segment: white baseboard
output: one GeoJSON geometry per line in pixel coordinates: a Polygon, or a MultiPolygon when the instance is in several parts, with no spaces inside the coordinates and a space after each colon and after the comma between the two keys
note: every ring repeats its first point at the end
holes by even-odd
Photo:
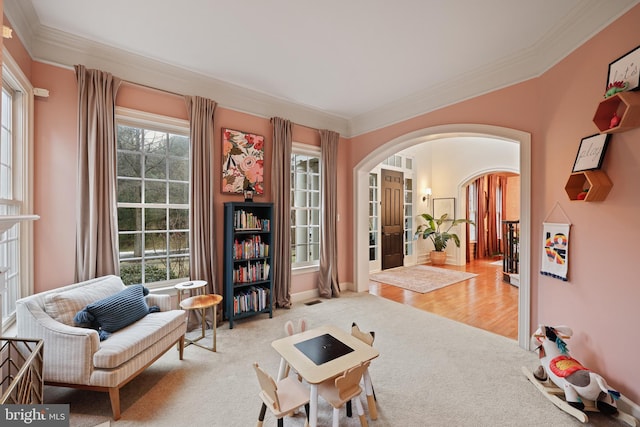
{"type": "Polygon", "coordinates": [[[298,303],[319,297],[319,293],[317,289],[313,289],[315,290],[311,290],[299,292],[292,294],[291,295],[291,302],[294,303],[298,303]]]}
{"type": "MultiPolygon", "coordinates": [[[[291,294],[291,303],[298,303],[312,299],[319,298],[319,293],[317,289],[312,289],[314,290],[309,290],[295,293],[291,294]]],[[[355,291],[355,285],[351,282],[341,282],[340,285],[340,291],[355,291]]]]}

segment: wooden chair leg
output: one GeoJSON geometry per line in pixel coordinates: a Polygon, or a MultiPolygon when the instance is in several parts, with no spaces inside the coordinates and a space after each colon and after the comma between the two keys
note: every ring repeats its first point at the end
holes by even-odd
{"type": "Polygon", "coordinates": [[[284,427],[284,418],[279,418],[277,423],[278,425],[278,427],[284,427]]]}
{"type": "Polygon", "coordinates": [[[261,407],[257,424],[257,427],[262,427],[266,412],[267,406],[266,408],[266,404],[263,403],[261,407]]]}
{"type": "Polygon", "coordinates": [[[185,339],[184,334],[180,339],[178,344],[179,356],[179,360],[183,360],[185,344],[185,339]]]}
{"type": "Polygon", "coordinates": [[[357,412],[359,416],[361,427],[368,427],[368,422],[361,403],[358,395],[352,400],[356,400],[355,401],[357,412]]]}
{"type": "Polygon", "coordinates": [[[333,422],[332,426],[335,427],[339,427],[339,408],[334,408],[333,411],[333,422]]]}

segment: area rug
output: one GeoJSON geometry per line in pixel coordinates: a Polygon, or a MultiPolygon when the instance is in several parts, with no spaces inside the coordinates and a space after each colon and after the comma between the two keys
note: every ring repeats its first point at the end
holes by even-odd
{"type": "Polygon", "coordinates": [[[399,287],[420,293],[425,293],[451,285],[477,276],[477,274],[457,271],[423,265],[414,265],[416,266],[394,268],[381,271],[370,275],[370,280],[387,284],[399,287]]]}

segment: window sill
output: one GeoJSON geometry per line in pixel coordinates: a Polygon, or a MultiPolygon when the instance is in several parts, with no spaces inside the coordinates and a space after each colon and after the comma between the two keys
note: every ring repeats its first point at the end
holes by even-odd
{"type": "Polygon", "coordinates": [[[308,265],[310,266],[305,266],[292,268],[292,275],[297,275],[311,273],[320,271],[319,270],[319,265],[308,265]]]}

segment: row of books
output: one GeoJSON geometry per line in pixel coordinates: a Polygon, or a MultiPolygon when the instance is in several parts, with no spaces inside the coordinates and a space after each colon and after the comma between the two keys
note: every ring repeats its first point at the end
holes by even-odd
{"type": "Polygon", "coordinates": [[[266,261],[262,263],[254,262],[250,263],[246,266],[239,266],[233,270],[233,283],[246,283],[265,280],[268,280],[269,276],[270,266],[266,261]]]}
{"type": "Polygon", "coordinates": [[[263,231],[270,231],[270,220],[258,218],[255,214],[242,210],[238,210],[234,212],[234,227],[236,230],[249,229],[255,229],[263,231]]]}
{"type": "Polygon", "coordinates": [[[252,287],[250,289],[234,295],[234,305],[233,307],[234,315],[241,313],[255,311],[261,311],[265,309],[269,306],[270,297],[268,288],[252,287]]]}
{"type": "Polygon", "coordinates": [[[269,257],[269,244],[262,242],[261,235],[257,235],[240,242],[236,239],[233,246],[233,259],[236,260],[253,258],[264,257],[269,257]]]}

